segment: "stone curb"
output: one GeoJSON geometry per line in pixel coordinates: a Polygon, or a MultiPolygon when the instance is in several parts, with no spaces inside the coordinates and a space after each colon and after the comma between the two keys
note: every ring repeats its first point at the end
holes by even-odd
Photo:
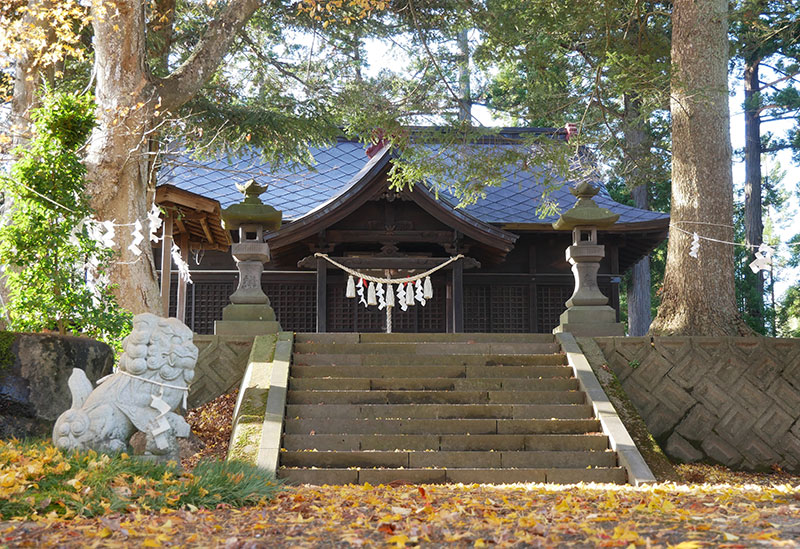
{"type": "Polygon", "coordinates": [[[267,399],[256,463],[260,467],[276,475],[279,465],[282,431],[287,398],[289,369],[293,352],[294,338],[294,332],[278,332],[273,358],[267,399]]]}
{"type": "Polygon", "coordinates": [[[256,337],[251,345],[244,373],[241,380],[239,392],[233,415],[233,424],[227,459],[244,461],[252,463],[256,462],[259,446],[257,436],[259,432],[265,409],[268,395],[272,364],[276,341],[276,334],[256,337]]]}
{"type": "Polygon", "coordinates": [[[649,483],[655,483],[656,479],[637,448],[600,384],[572,334],[568,333],[557,333],[556,337],[567,357],[569,365],[573,368],[581,389],[585,392],[594,411],[596,416],[600,421],[604,434],[608,435],[611,448],[617,452],[621,466],[627,470],[629,483],[636,486],[649,483]]]}
{"type": "Polygon", "coordinates": [[[239,393],[233,416],[233,426],[227,459],[244,461],[255,464],[274,474],[277,468],[288,380],[289,364],[291,358],[293,343],[293,332],[280,332],[276,334],[263,335],[255,337],[248,359],[248,364],[243,376],[239,393]]]}

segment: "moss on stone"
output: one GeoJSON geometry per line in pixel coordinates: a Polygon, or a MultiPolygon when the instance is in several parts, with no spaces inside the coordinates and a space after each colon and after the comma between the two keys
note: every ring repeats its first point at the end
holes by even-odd
{"type": "Polygon", "coordinates": [[[236,427],[234,437],[228,453],[227,459],[245,462],[255,464],[257,460],[261,429],[261,422],[239,422],[236,427]]]}
{"type": "Polygon", "coordinates": [[[607,362],[600,348],[592,338],[576,338],[578,343],[610,401],[640,452],[642,456],[658,481],[680,481],[680,478],[672,463],[649,431],[642,417],[628,397],[614,372],[608,367],[607,362]]]}
{"type": "Polygon", "coordinates": [[[256,463],[260,444],[260,440],[269,389],[251,387],[246,388],[238,415],[234,420],[234,428],[227,459],[256,463]]]}
{"type": "Polygon", "coordinates": [[[0,331],[0,373],[13,365],[15,361],[15,356],[12,349],[13,345],[17,338],[17,333],[5,331],[0,331]]]}
{"type": "Polygon", "coordinates": [[[271,334],[266,336],[258,336],[255,340],[248,359],[249,365],[244,378],[246,385],[241,388],[242,394],[242,399],[236,416],[233,420],[233,430],[227,459],[243,461],[256,464],[261,446],[261,439],[266,413],[275,352],[278,339],[278,334],[271,334]]]}

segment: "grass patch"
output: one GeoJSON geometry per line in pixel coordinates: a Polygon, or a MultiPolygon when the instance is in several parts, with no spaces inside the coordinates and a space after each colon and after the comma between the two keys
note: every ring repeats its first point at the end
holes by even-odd
{"type": "Polygon", "coordinates": [[[130,457],[126,454],[110,456],[93,452],[65,453],[45,441],[11,441],[0,441],[0,520],[44,516],[68,518],[79,516],[91,517],[113,512],[148,511],[170,508],[212,508],[222,504],[238,507],[253,505],[272,498],[281,487],[272,476],[252,465],[239,462],[208,461],[199,463],[192,473],[181,472],[175,463],[161,464],[130,457]]]}

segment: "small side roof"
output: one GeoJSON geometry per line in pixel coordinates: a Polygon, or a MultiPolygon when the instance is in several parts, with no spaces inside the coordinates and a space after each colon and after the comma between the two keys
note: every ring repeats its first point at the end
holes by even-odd
{"type": "Polygon", "coordinates": [[[173,237],[177,239],[180,235],[186,234],[190,249],[222,250],[227,251],[231,243],[230,232],[222,228],[221,217],[221,209],[218,201],[168,184],[163,184],[156,187],[155,203],[167,211],[167,215],[171,216],[174,221],[173,237]]]}

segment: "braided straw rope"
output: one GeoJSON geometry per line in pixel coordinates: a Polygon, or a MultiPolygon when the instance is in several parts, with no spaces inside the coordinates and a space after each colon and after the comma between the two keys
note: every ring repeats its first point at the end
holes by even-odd
{"type": "Polygon", "coordinates": [[[464,258],[463,253],[450,258],[441,264],[425,272],[418,275],[398,279],[382,278],[369,276],[349,268],[336,261],[323,253],[315,253],[315,257],[321,257],[340,269],[353,276],[372,282],[380,284],[397,284],[417,281],[429,276],[437,271],[458,260],[464,258]]]}

